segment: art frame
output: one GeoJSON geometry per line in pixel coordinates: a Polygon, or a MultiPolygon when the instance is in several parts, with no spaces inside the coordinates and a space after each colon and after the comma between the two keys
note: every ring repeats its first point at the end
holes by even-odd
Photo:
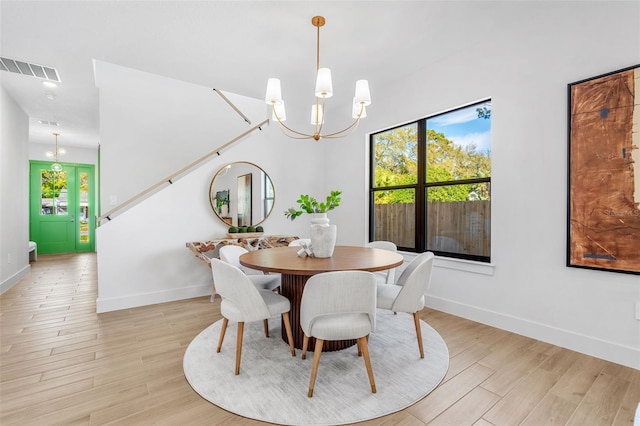
{"type": "Polygon", "coordinates": [[[568,84],[568,162],[567,241],[566,266],[593,269],[640,275],[640,64],[568,84]]]}

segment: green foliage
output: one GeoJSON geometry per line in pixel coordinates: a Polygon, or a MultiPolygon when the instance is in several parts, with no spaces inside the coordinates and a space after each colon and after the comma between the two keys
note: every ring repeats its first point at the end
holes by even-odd
{"type": "Polygon", "coordinates": [[[484,106],[480,108],[476,108],[476,111],[478,115],[478,118],[489,119],[490,119],[491,115],[491,109],[487,108],[488,107],[484,106]]]}
{"type": "Polygon", "coordinates": [[[417,126],[414,124],[395,129],[375,135],[375,147],[374,158],[376,170],[376,186],[386,186],[384,185],[378,185],[378,178],[387,178],[391,175],[398,176],[405,176],[402,178],[402,184],[413,184],[417,182],[417,126]],[[378,176],[381,169],[390,172],[385,176],[378,176]]]}
{"type": "Polygon", "coordinates": [[[67,188],[67,173],[63,171],[64,172],[56,172],[48,170],[41,170],[41,184],[42,198],[55,198],[59,197],[62,190],[67,188]]]}
{"type": "Polygon", "coordinates": [[[315,198],[305,194],[300,195],[300,198],[296,201],[299,205],[299,209],[292,207],[288,209],[284,212],[285,216],[293,221],[296,217],[300,216],[304,213],[325,213],[338,207],[341,200],[340,196],[343,191],[331,190],[329,194],[324,202],[318,202],[315,198]]]}
{"type": "MultiPolygon", "coordinates": [[[[442,133],[427,129],[427,182],[449,182],[452,184],[430,188],[428,195],[429,201],[460,201],[472,199],[489,199],[489,187],[486,183],[455,185],[457,180],[480,178],[490,176],[491,170],[491,161],[489,152],[479,152],[474,144],[465,146],[457,145],[442,133]]],[[[375,166],[375,187],[398,187],[417,184],[417,126],[412,124],[376,135],[374,156],[375,166]]],[[[415,190],[411,188],[400,188],[375,192],[375,204],[415,203],[415,190]]],[[[491,109],[478,108],[478,118],[490,118],[491,109]]]]}

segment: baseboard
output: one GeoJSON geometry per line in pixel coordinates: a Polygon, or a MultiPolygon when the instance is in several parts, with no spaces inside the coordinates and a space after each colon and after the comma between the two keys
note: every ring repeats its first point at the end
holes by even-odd
{"type": "Polygon", "coordinates": [[[31,269],[31,265],[27,264],[26,266],[4,281],[0,285],[0,295],[2,294],[11,288],[16,284],[25,276],[29,273],[31,269]]]}
{"type": "Polygon", "coordinates": [[[96,309],[97,313],[102,313],[144,306],[181,300],[211,295],[212,289],[212,285],[202,285],[149,293],[110,298],[102,298],[98,297],[96,301],[96,309]]]}
{"type": "Polygon", "coordinates": [[[427,306],[434,309],[528,337],[578,352],[636,369],[640,369],[640,348],[636,348],[578,333],[498,312],[488,310],[442,298],[427,296],[427,306]]]}

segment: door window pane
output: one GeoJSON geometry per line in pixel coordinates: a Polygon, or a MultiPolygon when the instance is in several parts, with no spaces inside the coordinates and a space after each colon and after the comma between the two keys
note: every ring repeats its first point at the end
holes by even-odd
{"type": "Polygon", "coordinates": [[[79,219],[79,241],[82,243],[90,243],[90,223],[89,216],[90,212],[89,199],[89,192],[90,188],[89,183],[89,174],[85,172],[78,173],[80,182],[79,189],[80,208],[79,219]]]}
{"type": "Polygon", "coordinates": [[[58,172],[43,169],[41,172],[40,188],[41,210],[41,215],[67,215],[67,171],[62,171],[58,172]]]}

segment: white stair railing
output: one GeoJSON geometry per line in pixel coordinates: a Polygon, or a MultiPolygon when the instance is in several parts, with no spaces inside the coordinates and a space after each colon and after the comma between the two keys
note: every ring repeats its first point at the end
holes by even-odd
{"type": "MultiPolygon", "coordinates": [[[[226,149],[238,141],[242,139],[256,130],[262,130],[262,126],[269,123],[268,118],[259,124],[253,127],[227,142],[205,155],[165,178],[143,191],[135,195],[97,218],[96,226],[100,226],[101,222],[106,219],[110,222],[116,214],[121,214],[127,209],[132,207],[159,190],[167,185],[173,184],[175,180],[197,167],[214,156],[220,156],[222,151],[226,149]]],[[[251,124],[249,118],[244,114],[219,90],[213,88],[212,90],[222,98],[246,123],[251,124]]]]}

